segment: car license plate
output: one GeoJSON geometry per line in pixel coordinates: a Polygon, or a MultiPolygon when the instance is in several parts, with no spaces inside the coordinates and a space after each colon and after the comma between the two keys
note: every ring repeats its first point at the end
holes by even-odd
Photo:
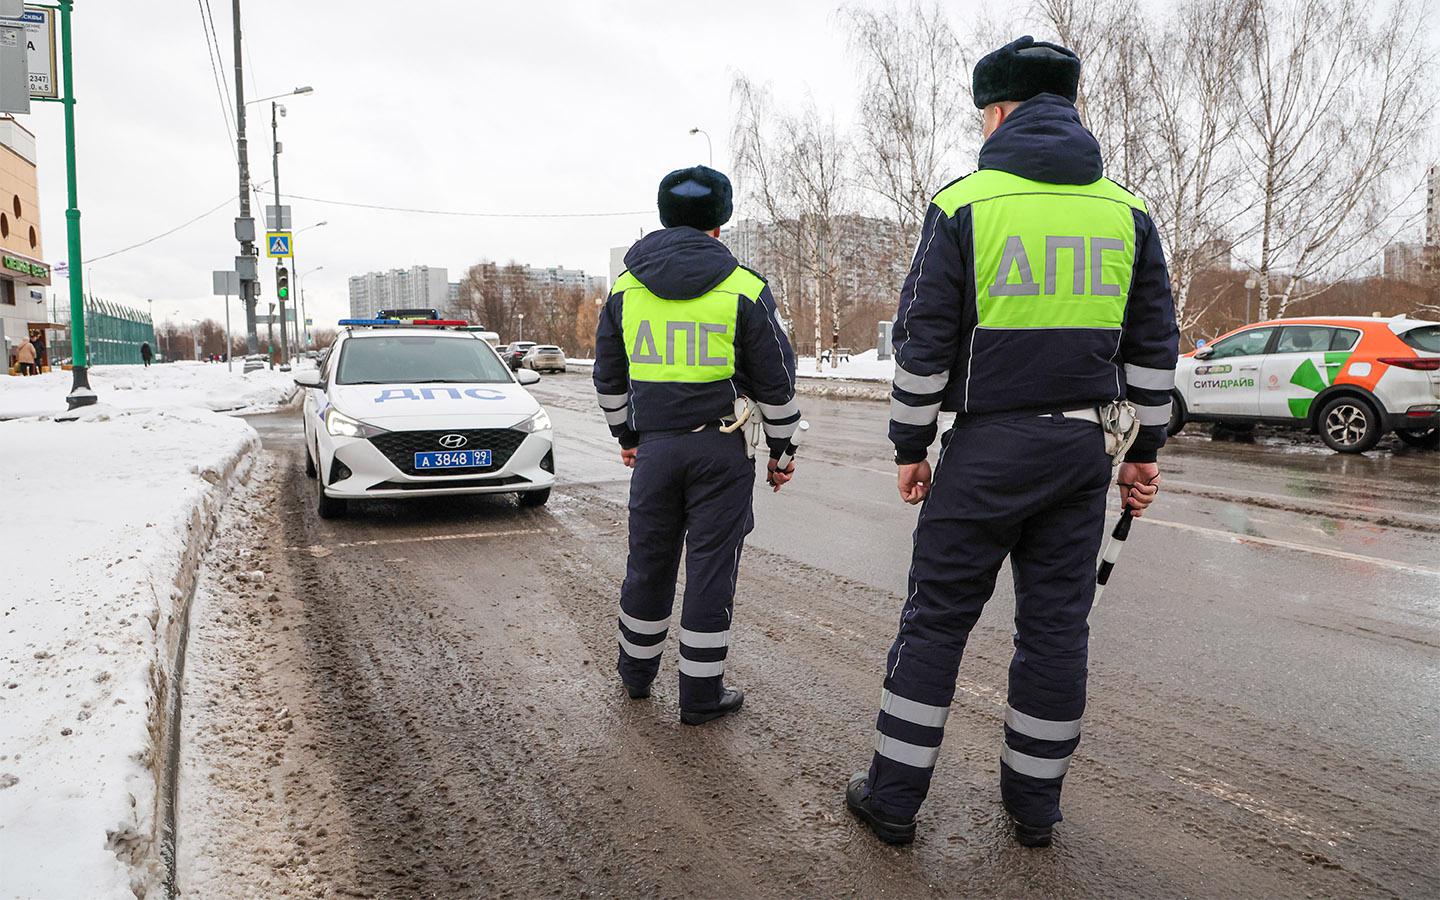
{"type": "Polygon", "coordinates": [[[479,449],[475,450],[465,450],[418,452],[414,453],[414,468],[418,470],[449,468],[476,467],[489,467],[492,463],[492,451],[488,449],[479,449]]]}

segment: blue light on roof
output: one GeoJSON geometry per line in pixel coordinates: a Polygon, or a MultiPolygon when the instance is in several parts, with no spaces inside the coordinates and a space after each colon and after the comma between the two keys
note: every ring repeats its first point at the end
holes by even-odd
{"type": "Polygon", "coordinates": [[[339,320],[338,324],[342,326],[368,326],[397,325],[401,324],[399,320],[395,319],[366,319],[350,318],[339,320]]]}

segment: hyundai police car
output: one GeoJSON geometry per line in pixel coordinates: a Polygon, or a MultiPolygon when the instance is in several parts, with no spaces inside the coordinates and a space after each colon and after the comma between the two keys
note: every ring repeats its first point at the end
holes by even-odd
{"type": "Polygon", "coordinates": [[[1435,449],[1440,431],[1440,324],[1399,316],[1392,318],[1354,317],[1309,317],[1262,322],[1240,328],[1179,359],[1169,432],[1175,434],[1189,421],[1294,425],[1317,432],[1326,444],[1338,452],[1359,453],[1370,449],[1390,430],[1411,446],[1435,449]]]}
{"type": "Polygon", "coordinates": [[[546,503],[555,480],[551,421],[547,413],[523,386],[540,380],[532,370],[511,371],[479,333],[464,330],[463,321],[374,319],[341,319],[341,331],[318,370],[299,373],[294,380],[304,389],[304,432],[308,474],[316,480],[317,512],[326,519],[343,513],[349,500],[447,494],[518,493],[521,505],[538,506],[546,503]]]}

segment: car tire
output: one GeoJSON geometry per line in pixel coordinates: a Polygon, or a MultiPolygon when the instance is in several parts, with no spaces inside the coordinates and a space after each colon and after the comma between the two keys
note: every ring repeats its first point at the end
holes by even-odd
{"type": "Polygon", "coordinates": [[[1379,414],[1368,401],[1352,395],[1343,395],[1328,401],[1320,411],[1316,419],[1317,430],[1325,444],[1338,453],[1363,453],[1373,448],[1383,435],[1379,414]]]}
{"type": "Polygon", "coordinates": [[[319,518],[328,520],[343,517],[348,510],[348,502],[343,499],[326,496],[322,479],[317,478],[315,487],[317,496],[316,511],[319,518]]]}
{"type": "Polygon", "coordinates": [[[305,473],[307,477],[312,478],[317,477],[318,473],[313,456],[310,449],[308,441],[305,448],[305,473]]]}
{"type": "Polygon", "coordinates": [[[543,506],[547,503],[551,493],[551,488],[546,488],[539,490],[521,492],[518,496],[520,506],[527,508],[534,508],[543,506]]]}
{"type": "Polygon", "coordinates": [[[1434,427],[1428,429],[1396,429],[1396,436],[1406,444],[1419,449],[1432,450],[1440,449],[1440,428],[1434,427]]]}
{"type": "Polygon", "coordinates": [[[1186,411],[1183,399],[1175,392],[1172,396],[1172,408],[1169,422],[1166,427],[1167,436],[1173,437],[1185,427],[1186,421],[1186,411]]]}

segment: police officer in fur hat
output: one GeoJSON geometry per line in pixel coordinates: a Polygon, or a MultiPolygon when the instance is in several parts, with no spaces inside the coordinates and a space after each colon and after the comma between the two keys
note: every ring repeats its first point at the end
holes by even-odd
{"type": "Polygon", "coordinates": [[[911,272],[903,286],[893,332],[896,365],[889,428],[903,501],[920,505],[907,596],[887,661],[870,767],[850,779],[846,804],[881,840],[910,843],[936,765],[966,641],[1008,556],[1014,575],[1015,643],[1002,731],[996,722],[1001,798],[1023,846],[1047,847],[1060,814],[1061,786],[1080,738],[1087,672],[1088,623],[1114,453],[1124,446],[1117,423],[1138,420],[1138,433],[1119,466],[1120,502],[1139,516],[1157,492],[1157,452],[1165,442],[1179,338],[1159,235],[1143,201],[1103,175],[1100,148],[1074,108],[1082,63],[1069,49],[1023,37],[982,58],[973,72],[974,101],[985,113],[978,171],[943,188],[928,209],[911,272]],[[941,410],[957,413],[933,472],[927,459],[941,410]]]}
{"type": "Polygon", "coordinates": [[[658,670],[672,614],[682,549],[687,573],[680,623],[678,670],[680,719],[696,726],[741,708],[743,693],[724,684],[742,542],[753,526],[754,465],[743,428],[735,429],[738,397],[756,401],[769,451],[767,481],[777,492],[794,474],[793,462],[781,471],[776,463],[801,421],[794,395],[795,359],[765,279],[738,262],[717,236],[732,212],[732,188],[727,176],[703,165],[671,172],[659,183],[658,206],[663,229],[642,237],[625,255],[626,270],[617,280],[598,321],[593,376],[599,402],[627,466],[633,467],[629,506],[629,552],[618,617],[618,673],[631,699],[647,699],[658,670]]]}

